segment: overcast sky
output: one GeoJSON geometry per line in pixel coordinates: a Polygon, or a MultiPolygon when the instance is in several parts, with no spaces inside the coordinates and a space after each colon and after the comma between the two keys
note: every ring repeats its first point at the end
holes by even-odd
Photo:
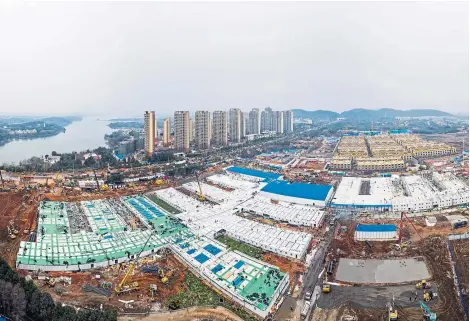
{"type": "Polygon", "coordinates": [[[0,3],[0,114],[83,114],[141,115],[144,110],[156,110],[158,115],[169,114],[176,110],[225,110],[236,107],[246,110],[270,106],[274,109],[302,108],[308,110],[322,109],[340,111],[356,108],[433,108],[456,113],[468,111],[468,49],[468,2],[386,2],[210,3],[189,3],[60,2],[15,4],[0,3]]]}

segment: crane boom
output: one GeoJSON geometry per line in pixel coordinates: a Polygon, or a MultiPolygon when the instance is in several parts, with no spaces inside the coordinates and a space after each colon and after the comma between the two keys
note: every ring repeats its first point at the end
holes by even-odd
{"type": "Polygon", "coordinates": [[[199,199],[202,201],[206,200],[205,199],[205,197],[203,193],[199,178],[199,174],[196,174],[196,178],[199,189],[199,199]]]}
{"type": "Polygon", "coordinates": [[[115,292],[117,293],[121,293],[129,278],[132,274],[135,268],[137,261],[147,245],[153,235],[153,229],[152,229],[150,234],[145,243],[136,257],[130,264],[128,269],[124,277],[117,287],[115,288],[115,292]]]}

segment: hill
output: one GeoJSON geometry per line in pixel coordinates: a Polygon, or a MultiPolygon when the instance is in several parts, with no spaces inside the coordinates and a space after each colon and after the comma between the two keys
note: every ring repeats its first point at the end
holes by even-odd
{"type": "Polygon", "coordinates": [[[452,114],[434,109],[422,109],[400,110],[385,108],[376,110],[366,109],[354,109],[338,113],[330,111],[320,110],[312,111],[308,111],[300,109],[293,109],[295,119],[296,118],[327,119],[336,118],[340,117],[350,119],[356,119],[369,120],[385,118],[408,117],[420,117],[433,116],[438,117],[453,116],[452,114]]]}

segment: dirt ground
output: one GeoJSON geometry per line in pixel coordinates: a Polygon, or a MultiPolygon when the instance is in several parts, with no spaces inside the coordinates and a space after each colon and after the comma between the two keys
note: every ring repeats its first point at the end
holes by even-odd
{"type": "Polygon", "coordinates": [[[14,266],[17,252],[18,251],[20,242],[27,239],[30,231],[35,229],[36,225],[36,215],[39,202],[42,198],[41,194],[36,191],[32,191],[30,192],[16,192],[0,193],[0,256],[6,260],[12,266],[14,266]],[[15,228],[18,232],[16,239],[12,240],[8,236],[7,226],[12,219],[14,223],[15,228]],[[24,233],[25,229],[27,233],[24,233]]]}
{"type": "Polygon", "coordinates": [[[64,276],[72,277],[72,285],[57,285],[53,288],[44,285],[44,281],[35,280],[35,283],[44,290],[50,293],[54,299],[80,307],[92,307],[96,308],[101,305],[116,308],[122,312],[139,312],[158,309],[158,307],[165,306],[167,298],[174,294],[179,293],[183,290],[183,280],[184,274],[187,268],[180,263],[172,254],[152,262],[152,259],[142,257],[132,275],[127,282],[139,282],[140,290],[130,293],[117,296],[114,294],[110,297],[89,292],[84,292],[82,289],[83,285],[88,284],[98,288],[102,282],[112,282],[112,290],[122,280],[127,270],[128,265],[126,264],[112,266],[104,270],[81,272],[49,272],[49,276],[53,277],[64,276]],[[161,281],[160,277],[154,274],[141,272],[140,269],[143,264],[155,265],[167,268],[173,271],[169,279],[169,285],[164,285],[161,281]],[[154,302],[151,302],[149,291],[149,284],[157,284],[158,292],[154,302]],[[129,306],[118,300],[127,301],[135,301],[129,306]],[[57,289],[63,289],[64,293],[59,295],[57,289]],[[94,276],[100,275],[99,280],[94,276]]]}
{"type": "Polygon", "coordinates": [[[468,293],[469,285],[469,242],[467,238],[463,240],[457,240],[450,242],[453,247],[455,255],[455,260],[457,272],[460,278],[460,282],[468,293]]]}
{"type": "MultiPolygon", "coordinates": [[[[436,312],[440,321],[465,320],[464,312],[456,293],[452,275],[452,271],[447,246],[447,235],[453,232],[448,225],[442,225],[431,228],[425,226],[423,219],[415,219],[414,223],[418,233],[407,223],[402,236],[406,240],[411,240],[411,245],[397,252],[393,247],[394,242],[369,242],[371,247],[367,246],[365,242],[354,242],[354,233],[357,222],[341,222],[340,226],[347,226],[347,232],[342,232],[339,226],[335,232],[333,241],[330,250],[327,255],[327,260],[336,260],[342,257],[363,258],[390,258],[423,256],[431,275],[432,290],[438,293],[438,299],[429,304],[431,311],[436,312]]],[[[327,298],[320,297],[319,302],[320,309],[315,312],[313,320],[320,321],[332,320],[336,321],[343,320],[386,320],[386,310],[385,306],[387,299],[381,296],[385,290],[381,290],[377,292],[369,286],[348,288],[340,288],[341,293],[336,298],[333,290],[327,298]],[[364,305],[369,301],[384,305],[381,309],[371,304],[364,305]]],[[[411,307],[406,301],[408,291],[399,293],[394,293],[397,304],[400,320],[422,320],[423,315],[419,307],[411,307]]],[[[468,287],[468,239],[457,244],[455,250],[459,259],[456,260],[461,269],[466,271],[465,281],[468,287]]],[[[389,286],[382,288],[388,291],[399,291],[401,286],[389,286]]],[[[422,292],[418,295],[422,297],[422,292]]]]}
{"type": "Polygon", "coordinates": [[[118,317],[118,321],[196,321],[200,320],[223,321],[244,321],[230,311],[222,307],[211,308],[203,307],[190,308],[190,309],[172,312],[156,315],[151,315],[143,317],[130,317],[126,316],[118,317]]]}

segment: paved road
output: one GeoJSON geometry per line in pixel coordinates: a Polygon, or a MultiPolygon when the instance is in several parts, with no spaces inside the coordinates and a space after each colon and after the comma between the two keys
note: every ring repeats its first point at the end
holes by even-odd
{"type": "Polygon", "coordinates": [[[322,280],[318,280],[318,276],[324,267],[323,262],[327,248],[328,248],[332,240],[335,228],[330,228],[330,230],[327,234],[324,241],[320,243],[314,258],[305,275],[302,288],[297,299],[287,295],[286,296],[284,301],[274,316],[273,320],[301,320],[300,314],[305,302],[304,297],[306,292],[310,290],[312,293],[316,285],[321,284],[322,280]],[[291,311],[291,306],[294,311],[291,311]]]}

